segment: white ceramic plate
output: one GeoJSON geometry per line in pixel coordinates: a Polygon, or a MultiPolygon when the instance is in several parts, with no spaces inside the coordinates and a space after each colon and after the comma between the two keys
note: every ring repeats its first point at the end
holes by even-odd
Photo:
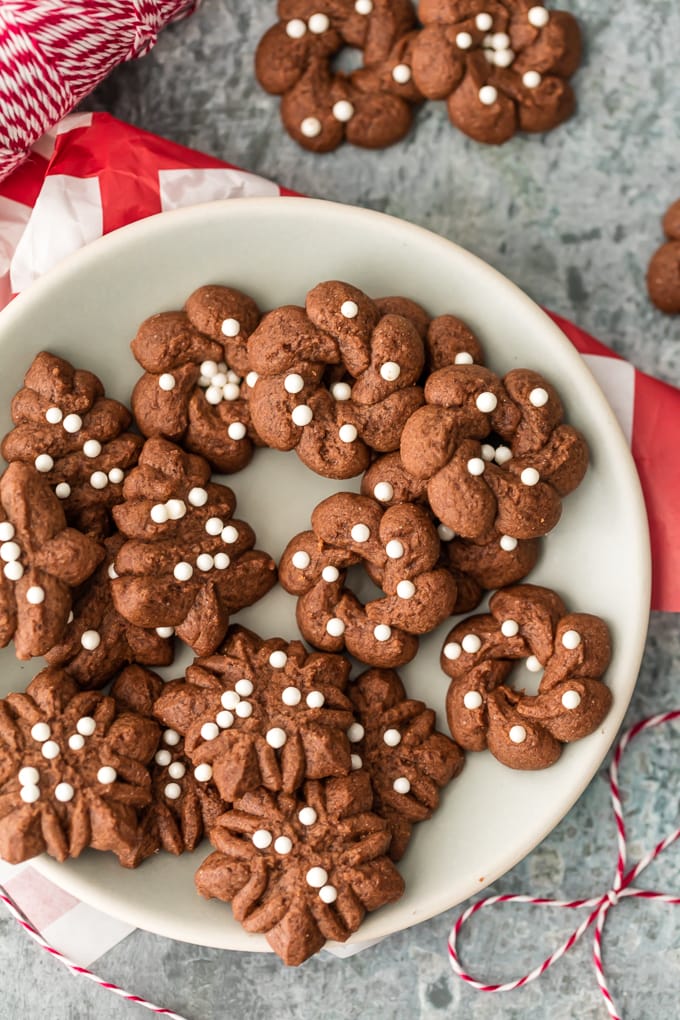
{"type": "MultiPolygon", "coordinates": [[[[516,366],[533,367],[557,384],[571,422],[585,432],[592,452],[592,467],[580,489],[566,500],[562,521],[548,540],[531,581],[556,588],[571,609],[604,615],[613,633],[614,657],[606,679],[614,694],[613,707],[599,731],[567,749],[558,763],[547,771],[527,774],[503,768],[487,753],[469,755],[463,774],[446,792],[434,820],[419,826],[401,866],[407,890],[401,901],[368,917],[354,941],[361,942],[401,930],[457,904],[500,876],[539,843],[569,810],[596,772],[617,732],[635,685],[648,622],[650,561],[646,517],[635,468],[614,415],[579,355],[559,330],[527,296],[483,262],[453,244],[419,228],[373,212],[305,199],[230,200],[152,217],[93,243],[33,286],[0,315],[0,426],[9,430],[9,402],[34,354],[46,348],[100,375],[110,395],[126,402],[139,371],[127,347],[141,320],[157,311],[179,308],[192,289],[209,282],[229,283],[250,293],[265,308],[303,300],[307,290],[323,279],[351,280],[374,297],[397,293],[417,299],[434,315],[452,311],[466,320],[480,337],[492,367],[501,374],[516,366]]],[[[207,850],[204,846],[190,856],[159,855],[132,873],[120,868],[112,855],[90,852],[62,866],[44,856],[34,864],[45,875],[76,896],[129,923],[172,938],[215,947],[265,952],[265,937],[244,934],[225,905],[201,900],[193,889],[193,872],[207,850]]],[[[229,479],[239,499],[238,513],[255,526],[259,546],[278,558],[290,535],[307,528],[312,506],[341,485],[312,475],[293,455],[265,451],[241,475],[229,479]]],[[[441,728],[447,682],[437,663],[446,625],[423,641],[416,661],[401,671],[409,691],[437,708],[441,728]]],[[[295,637],[295,599],[278,589],[236,619],[266,636],[295,637]]],[[[0,695],[26,686],[40,664],[17,664],[11,648],[0,653],[0,695]]]]}

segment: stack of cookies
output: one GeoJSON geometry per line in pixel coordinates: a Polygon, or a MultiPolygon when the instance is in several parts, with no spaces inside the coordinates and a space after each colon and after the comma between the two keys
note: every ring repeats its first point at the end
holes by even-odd
{"type": "Polygon", "coordinates": [[[263,314],[250,297],[224,285],[195,290],[181,311],[161,312],[142,323],[131,347],[143,370],[127,408],[106,396],[98,378],[45,351],[36,357],[11,405],[14,427],[1,444],[8,466],[0,481],[0,645],[13,641],[19,659],[44,656],[48,663],[22,692],[0,700],[0,856],[13,863],[45,851],[62,861],[88,847],[114,852],[123,866],[135,867],[157,852],[193,852],[205,834],[215,849],[195,873],[198,892],[229,903],[247,931],[263,932],[286,964],[300,964],[329,939],[345,941],[367,913],[400,897],[404,883],[395,865],[407,849],[413,825],[433,815],[443,789],[463,768],[463,750],[489,749],[504,765],[522,769],[544,768],[556,760],[564,744],[593,732],[609,708],[610,694],[600,679],[610,658],[607,628],[597,617],[573,613],[549,590],[519,583],[535,565],[542,537],[558,523],[562,499],[582,481],[589,460],[584,439],[567,423],[554,386],[530,369],[515,369],[502,378],[485,366],[479,340],[455,315],[431,316],[408,297],[372,299],[351,284],[330,280],[311,289],[303,306],[288,305],[263,314]],[[297,624],[307,643],[259,636],[231,623],[233,613],[260,600],[276,583],[277,566],[236,511],[234,492],[211,476],[243,470],[261,446],[294,451],[311,470],[338,481],[362,474],[361,493],[340,491],[315,507],[310,528],[292,537],[277,568],[282,587],[297,597],[297,624]],[[408,694],[394,669],[415,658],[420,637],[476,605],[494,587],[489,613],[460,622],[443,642],[441,667],[451,680],[447,707],[452,739],[436,730],[434,711],[408,694]],[[543,673],[536,695],[516,691],[507,683],[516,660],[533,661],[543,673]],[[360,563],[383,594],[364,605],[349,586],[348,569],[360,563]],[[165,682],[148,667],[170,667],[179,640],[196,656],[182,677],[165,682]],[[356,680],[347,653],[362,665],[356,680]]]}

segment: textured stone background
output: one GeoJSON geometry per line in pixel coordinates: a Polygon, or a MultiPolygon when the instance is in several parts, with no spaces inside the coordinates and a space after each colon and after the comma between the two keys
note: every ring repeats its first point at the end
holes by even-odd
{"type": "MultiPolygon", "coordinates": [[[[497,150],[476,145],[452,130],[440,103],[420,110],[416,130],[404,144],[379,154],[345,148],[321,159],[299,150],[279,128],[277,101],[261,92],[253,79],[252,57],[257,40],[274,18],[274,0],[206,0],[196,16],[165,31],[150,56],[119,69],[87,105],[216,155],[309,194],[382,210],[431,228],[482,256],[541,302],[576,321],[650,373],[680,384],[680,323],[660,315],[648,303],[643,284],[647,260],[661,239],[659,217],[680,192],[680,116],[677,42],[680,37],[680,6],[676,0],[562,0],[581,19],[586,38],[585,62],[575,81],[580,111],[571,123],[548,136],[517,139],[497,150]]],[[[285,971],[273,957],[217,952],[137,932],[99,961],[98,973],[195,1020],[230,1017],[263,1020],[275,1016],[331,1020],[432,1020],[446,1016],[493,1020],[588,1020],[605,1016],[591,967],[589,938],[538,982],[519,992],[493,997],[473,992],[451,975],[445,939],[457,911],[452,911],[343,962],[323,955],[296,971],[285,971]]],[[[671,907],[627,901],[609,915],[604,956],[616,1000],[627,1019],[652,1020],[680,1018],[680,917],[671,907]]],[[[608,888],[615,864],[615,844],[604,768],[572,811],[536,851],[490,890],[579,898],[608,888]]],[[[76,981],[41,953],[3,912],[0,916],[0,1017],[112,1019],[147,1015],[83,981],[76,981]]],[[[464,960],[487,980],[506,980],[523,974],[555,947],[577,922],[577,914],[508,907],[481,916],[463,939],[464,960]]],[[[633,753],[624,776],[633,859],[677,824],[679,723],[644,739],[633,753]]],[[[628,721],[680,705],[680,626],[676,616],[654,615],[641,674],[628,721]]],[[[648,886],[680,892],[680,854],[675,847],[649,871],[648,886]]]]}

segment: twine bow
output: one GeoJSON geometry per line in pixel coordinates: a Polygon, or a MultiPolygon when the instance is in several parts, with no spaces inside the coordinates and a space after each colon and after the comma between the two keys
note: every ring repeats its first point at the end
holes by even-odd
{"type": "Polygon", "coordinates": [[[627,854],[626,831],[619,791],[619,769],[622,758],[629,744],[644,731],[680,718],[680,709],[651,717],[636,724],[625,732],[616,748],[610,768],[610,790],[617,833],[618,854],[614,879],[611,888],[599,896],[587,899],[564,901],[521,895],[502,895],[485,898],[471,905],[457,920],[449,936],[448,949],[452,970],[470,986],[484,992],[502,992],[517,989],[538,978],[573,947],[594,922],[593,960],[597,981],[611,1020],[622,1020],[609,989],[602,960],[602,939],[607,917],[611,909],[625,898],[642,898],[680,905],[680,897],[652,890],[640,889],[633,886],[634,881],[659,855],[680,838],[680,827],[669,834],[630,868],[626,869],[627,854]],[[516,980],[502,984],[485,984],[467,973],[461,964],[456,945],[458,936],[464,924],[477,912],[498,903],[511,902],[571,909],[587,907],[592,910],[581,924],[549,957],[527,974],[516,980]]]}

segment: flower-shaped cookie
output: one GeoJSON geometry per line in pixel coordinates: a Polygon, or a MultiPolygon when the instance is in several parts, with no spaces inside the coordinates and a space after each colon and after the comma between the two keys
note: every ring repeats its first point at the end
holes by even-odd
{"type": "Polygon", "coordinates": [[[347,478],[360,473],[369,465],[371,449],[383,452],[398,449],[403,426],[411,413],[423,403],[423,393],[417,383],[424,365],[424,343],[413,321],[396,314],[382,314],[378,305],[352,285],[333,281],[320,284],[307,294],[306,307],[285,306],[266,315],[249,340],[248,353],[254,385],[249,398],[253,424],[259,436],[268,446],[281,450],[295,449],[303,463],[319,474],[333,478],[347,478]],[[328,365],[339,370],[327,374],[328,365]]]}
{"type": "Polygon", "coordinates": [[[372,795],[368,774],[361,769],[346,777],[308,783],[296,794],[275,794],[263,789],[251,791],[219,819],[210,836],[216,851],[203,862],[195,877],[199,894],[231,903],[234,916],[248,932],[264,932],[271,947],[287,965],[299,965],[322,948],[326,940],[344,941],[359,927],[367,911],[372,911],[401,898],[405,883],[387,855],[391,835],[384,821],[371,811],[372,795]]]}
{"type": "Polygon", "coordinates": [[[345,694],[350,663],[339,655],[308,654],[300,642],[287,643],[278,638],[264,641],[243,628],[234,628],[219,654],[197,659],[187,671],[186,680],[168,683],[154,706],[154,716],[185,737],[185,751],[204,776],[210,775],[223,799],[230,802],[259,786],[290,793],[307,780],[346,775],[352,767],[347,732],[353,721],[352,707],[345,694]]]}
{"type": "Polygon", "coordinates": [[[413,82],[411,52],[416,33],[410,31],[416,20],[411,0],[279,0],[278,11],[280,21],[265,34],[258,47],[255,64],[257,78],[267,92],[282,96],[281,117],[286,130],[303,147],[319,153],[333,150],[344,140],[365,148],[382,148],[397,142],[409,131],[412,120],[412,104],[423,98],[413,82]],[[330,62],[345,46],[363,52],[363,67],[348,74],[333,69],[330,62]]]}
{"type": "Polygon", "coordinates": [[[77,856],[87,847],[112,851],[125,867],[135,867],[143,857],[144,838],[139,823],[140,812],[151,802],[150,779],[146,766],[158,745],[158,724],[133,713],[119,712],[114,700],[97,692],[80,692],[66,672],[47,668],[37,675],[23,694],[10,694],[0,702],[0,857],[11,863],[18,863],[45,851],[60,861],[77,856]]]}
{"type": "Polygon", "coordinates": [[[68,527],[62,505],[40,473],[31,466],[15,460],[0,477],[0,647],[7,645],[13,637],[17,657],[21,660],[44,654],[62,638],[71,610],[73,589],[89,577],[103,557],[105,551],[94,539],[68,527]]]}
{"type": "Polygon", "coordinates": [[[269,556],[252,548],[256,537],[247,523],[231,519],[237,502],[231,489],[209,481],[211,469],[204,459],[186,453],[161,437],[146,441],[136,469],[127,477],[124,488],[125,501],[113,510],[118,529],[129,539],[116,554],[111,589],[116,610],[133,625],[154,630],[162,637],[170,637],[173,631],[199,654],[209,654],[217,648],[226,633],[230,614],[257,601],[276,583],[275,565],[269,556]]]}
{"type": "Polygon", "coordinates": [[[586,471],[589,451],[581,434],[563,422],[563,408],[556,390],[539,374],[523,368],[511,371],[501,380],[487,369],[474,365],[453,365],[432,373],[425,386],[426,405],[412,415],[401,434],[401,461],[408,474],[425,481],[429,506],[442,523],[459,535],[479,543],[489,542],[498,534],[518,539],[532,539],[547,534],[558,521],[561,514],[561,498],[578,486],[586,471]],[[501,445],[483,441],[493,433],[501,439],[501,445]]]}
{"type": "Polygon", "coordinates": [[[142,323],[131,345],[133,355],[145,371],[133,390],[132,406],[138,426],[146,437],[162,436],[182,444],[185,449],[205,457],[216,470],[225,473],[237,472],[250,461],[257,438],[251,425],[243,380],[247,373],[247,340],[259,321],[260,313],[254,301],[242,292],[225,286],[209,285],[195,290],[187,300],[183,311],[172,311],[153,315],[142,323]]]}
{"type": "MultiPolygon", "coordinates": [[[[158,748],[149,767],[151,776],[151,803],[144,813],[144,830],[149,842],[148,854],[160,848],[175,855],[194,850],[205,834],[227,808],[210,781],[210,769],[194,768],[184,752],[184,742],[177,730],[165,729],[161,735],[158,748]]],[[[155,674],[134,664],[123,670],[113,685],[110,693],[120,707],[148,717],[152,716],[154,702],[159,698],[163,690],[163,681],[155,674]]]]}
{"type": "Polygon", "coordinates": [[[462,3],[458,0],[419,0],[419,16],[425,27],[414,43],[412,57],[413,80],[425,97],[432,99],[446,99],[451,123],[477,141],[494,144],[506,142],[518,131],[541,132],[550,130],[571,116],[575,106],[573,93],[567,80],[580,64],[581,40],[578,24],[571,15],[562,11],[551,11],[528,0],[482,0],[462,3]]]}
{"type": "Polygon", "coordinates": [[[24,379],[24,386],[12,400],[12,417],[15,427],[2,441],[2,454],[8,462],[19,461],[33,465],[41,473],[62,502],[68,523],[99,538],[111,532],[110,508],[122,500],[122,484],[128,470],[136,464],[142,441],[138,435],[125,431],[131,423],[130,411],[117,401],[105,397],[104,388],[98,378],[88,371],[76,370],[65,360],[46,352],[41,352],[35,358],[24,379]]]}
{"type": "Polygon", "coordinates": [[[667,210],[663,220],[663,227],[667,240],[656,252],[650,262],[647,274],[647,284],[650,297],[654,304],[662,311],[668,314],[680,314],[680,199],[667,210]]]}
{"type": "Polygon", "coordinates": [[[563,744],[589,735],[601,724],[611,704],[612,694],[601,680],[610,660],[610,639],[606,623],[590,614],[568,613],[560,598],[551,590],[532,585],[520,585],[496,592],[489,601],[490,614],[471,617],[456,626],[446,638],[441,657],[442,670],[452,679],[447,696],[447,717],[453,737],[467,751],[488,748],[500,762],[515,769],[539,769],[553,764],[560,756],[563,744]],[[506,685],[516,660],[524,660],[529,673],[542,673],[536,696],[506,685]]]}
{"type": "Polygon", "coordinates": [[[450,571],[439,567],[440,543],[437,531],[426,509],[407,503],[384,510],[377,501],[357,494],[339,492],[320,503],[312,513],[312,530],[293,537],[282,555],[279,569],[282,587],[298,596],[297,621],[302,634],[312,645],[334,653],[345,649],[365,664],[389,667],[403,664],[413,659],[418,647],[417,635],[428,633],[450,615],[456,603],[457,588],[450,571]],[[363,605],[345,585],[347,566],[363,561],[371,578],[384,590],[386,596],[363,605]]]}
{"type": "Polygon", "coordinates": [[[374,811],[388,823],[392,836],[389,853],[393,861],[401,859],[409,842],[413,824],[430,818],[438,806],[440,790],[459,774],[464,764],[463,752],[449,737],[437,731],[435,713],[422,702],[408,698],[398,674],[390,670],[372,669],[364,673],[351,685],[349,694],[356,711],[357,719],[349,734],[352,745],[370,776],[374,792],[374,811]]]}
{"type": "Polygon", "coordinates": [[[106,552],[105,559],[92,576],[78,591],[73,602],[72,616],[60,641],[44,654],[49,665],[62,666],[82,689],[100,689],[124,667],[132,663],[165,667],[172,662],[174,652],[172,638],[163,637],[154,630],[144,629],[131,623],[120,615],[113,604],[111,582],[115,576],[114,559],[126,539],[117,533],[103,542],[106,552]]]}

